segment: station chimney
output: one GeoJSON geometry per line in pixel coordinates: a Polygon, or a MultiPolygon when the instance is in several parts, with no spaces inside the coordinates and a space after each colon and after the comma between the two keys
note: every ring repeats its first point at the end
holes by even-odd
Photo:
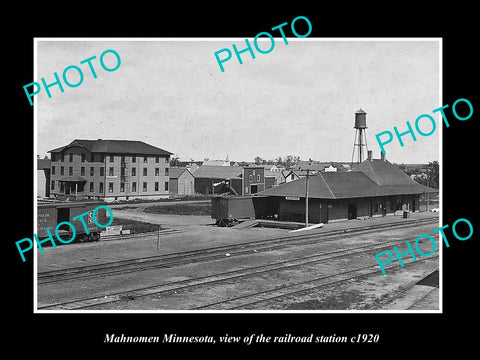
{"type": "Polygon", "coordinates": [[[367,157],[368,150],[367,146],[366,131],[367,128],[366,123],[366,113],[360,108],[355,114],[355,136],[353,149],[352,156],[352,165],[354,162],[354,158],[357,163],[363,162],[367,157]]]}

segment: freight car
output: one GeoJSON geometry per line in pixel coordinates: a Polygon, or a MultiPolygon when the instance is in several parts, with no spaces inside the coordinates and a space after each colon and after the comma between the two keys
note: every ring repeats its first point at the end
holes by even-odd
{"type": "MultiPolygon", "coordinates": [[[[37,207],[37,235],[40,240],[49,236],[46,231],[47,227],[53,236],[55,236],[54,231],[57,225],[62,222],[67,221],[74,225],[76,233],[75,242],[94,241],[100,240],[100,232],[102,229],[95,224],[92,217],[93,210],[102,203],[94,202],[55,202],[53,203],[39,203],[37,207]],[[84,227],[80,218],[75,220],[73,218],[86,212],[89,212],[88,219],[85,215],[85,222],[90,233],[87,235],[84,227]]],[[[72,236],[72,229],[66,224],[59,227],[59,236],[63,239],[69,240],[72,236]]],[[[104,224],[108,222],[105,208],[101,208],[96,211],[95,216],[97,220],[100,224],[104,224]]]]}
{"type": "Polygon", "coordinates": [[[211,198],[211,218],[215,219],[218,226],[232,226],[236,224],[241,220],[250,219],[271,219],[276,218],[278,211],[278,200],[271,197],[261,196],[257,196],[219,196],[211,198]]]}

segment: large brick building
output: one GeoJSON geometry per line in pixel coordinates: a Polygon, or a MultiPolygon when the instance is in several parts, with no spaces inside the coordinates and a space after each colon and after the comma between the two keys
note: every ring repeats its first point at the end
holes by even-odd
{"type": "Polygon", "coordinates": [[[169,158],[172,153],[140,141],[120,140],[82,140],[76,139],[69,144],[50,151],[51,155],[50,182],[50,194],[56,196],[84,197],[108,201],[141,198],[150,199],[165,198],[169,197],[169,158]]]}

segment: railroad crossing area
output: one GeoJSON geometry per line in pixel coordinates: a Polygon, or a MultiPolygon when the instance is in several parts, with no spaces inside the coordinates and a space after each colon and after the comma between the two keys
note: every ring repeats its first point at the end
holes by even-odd
{"type": "Polygon", "coordinates": [[[377,252],[397,246],[403,252],[406,240],[411,240],[438,227],[438,213],[413,213],[408,219],[397,215],[359,220],[353,220],[330,223],[321,228],[296,233],[286,229],[256,227],[239,229],[209,225],[190,226],[181,231],[163,232],[108,241],[72,244],[55,249],[47,248],[44,254],[37,256],[38,310],[143,310],[147,311],[168,310],[432,310],[439,310],[439,254],[415,261],[404,258],[405,266],[401,267],[398,262],[392,262],[383,276],[374,257],[377,252]]]}

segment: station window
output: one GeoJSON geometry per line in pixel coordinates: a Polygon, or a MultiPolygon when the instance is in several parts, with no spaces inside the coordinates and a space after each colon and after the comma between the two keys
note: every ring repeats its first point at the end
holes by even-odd
{"type": "Polygon", "coordinates": [[[143,192],[147,192],[147,182],[143,182],[143,192]]]}
{"type": "Polygon", "coordinates": [[[55,175],[55,166],[52,166],[51,169],[51,175],[55,175]]]}
{"type": "Polygon", "coordinates": [[[64,175],[64,166],[61,166],[60,169],[60,175],[64,175]]]}
{"type": "Polygon", "coordinates": [[[100,162],[104,162],[105,158],[105,155],[104,154],[100,154],[100,162]]]}
{"type": "Polygon", "coordinates": [[[52,180],[51,183],[51,190],[55,190],[55,180],[52,180]]]}
{"type": "Polygon", "coordinates": [[[113,193],[114,184],[113,182],[109,182],[109,190],[108,188],[109,193],[113,193]]]}
{"type": "Polygon", "coordinates": [[[136,156],[134,156],[136,155],[132,156],[132,163],[136,163],[136,156]]]}
{"type": "Polygon", "coordinates": [[[147,176],[147,168],[143,168],[143,176],[147,176]]]}
{"type": "Polygon", "coordinates": [[[79,175],[84,176],[85,176],[85,167],[81,167],[81,174],[79,175]]]}
{"type": "Polygon", "coordinates": [[[155,162],[158,163],[159,163],[159,156],[156,156],[155,158],[155,162]]]}
{"type": "Polygon", "coordinates": [[[73,167],[70,166],[69,169],[69,176],[72,176],[73,174],[73,167]]]}
{"type": "Polygon", "coordinates": [[[57,154],[53,153],[51,155],[51,161],[53,162],[58,161],[56,159],[56,155],[57,154]]]}
{"type": "Polygon", "coordinates": [[[144,156],[143,161],[145,163],[147,163],[147,156],[144,156]]]}
{"type": "Polygon", "coordinates": [[[100,176],[104,176],[104,167],[100,167],[100,176]]]}
{"type": "Polygon", "coordinates": [[[169,176],[169,168],[165,168],[165,176],[169,176]]]}
{"type": "Polygon", "coordinates": [[[59,161],[64,162],[64,155],[62,152],[61,156],[61,160],[59,161]]]}
{"type": "Polygon", "coordinates": [[[90,153],[90,162],[94,162],[94,153],[90,153]]]}
{"type": "Polygon", "coordinates": [[[72,162],[73,162],[73,154],[69,154],[69,161],[72,162]]]}
{"type": "Polygon", "coordinates": [[[94,167],[90,167],[90,176],[94,176],[94,167]]]}
{"type": "Polygon", "coordinates": [[[169,157],[166,157],[165,159],[165,163],[169,163],[169,157]]]}
{"type": "Polygon", "coordinates": [[[109,157],[109,162],[114,162],[114,157],[115,156],[111,155],[109,157]]]}
{"type": "Polygon", "coordinates": [[[99,185],[99,192],[102,193],[104,192],[104,186],[103,182],[100,182],[99,185]]]}
{"type": "Polygon", "coordinates": [[[155,176],[159,176],[159,168],[155,168],[155,176]]]}
{"type": "Polygon", "coordinates": [[[132,182],[132,192],[136,192],[137,190],[137,186],[136,182],[132,182]]]}
{"type": "Polygon", "coordinates": [[[109,167],[109,176],[114,176],[114,167],[109,167]]]}
{"type": "Polygon", "coordinates": [[[81,156],[81,162],[85,162],[85,153],[82,153],[81,156]]]}
{"type": "Polygon", "coordinates": [[[90,182],[90,192],[94,192],[94,183],[92,182],[90,182]]]}
{"type": "Polygon", "coordinates": [[[120,192],[124,192],[125,190],[125,184],[126,183],[122,182],[120,184],[120,192]]]}
{"type": "Polygon", "coordinates": [[[257,182],[260,182],[260,174],[257,174],[257,182]]]}
{"type": "Polygon", "coordinates": [[[136,169],[137,168],[133,167],[131,169],[131,176],[136,176],[136,169]]]}
{"type": "Polygon", "coordinates": [[[169,190],[169,182],[167,181],[166,180],[164,190],[167,191],[169,190]]]}
{"type": "Polygon", "coordinates": [[[155,191],[159,191],[159,182],[155,182],[155,191]]]}

